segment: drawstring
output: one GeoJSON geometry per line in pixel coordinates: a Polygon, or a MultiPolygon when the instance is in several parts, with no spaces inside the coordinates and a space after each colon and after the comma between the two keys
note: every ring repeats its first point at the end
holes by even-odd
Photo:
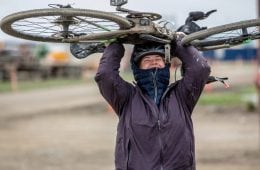
{"type": "Polygon", "coordinates": [[[170,49],[171,51],[170,44],[166,44],[164,45],[165,49],[165,63],[170,63],[171,58],[170,49]]]}

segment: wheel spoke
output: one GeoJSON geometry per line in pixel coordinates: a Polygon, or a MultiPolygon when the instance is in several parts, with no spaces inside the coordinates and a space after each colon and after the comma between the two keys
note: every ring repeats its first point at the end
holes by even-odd
{"type": "Polygon", "coordinates": [[[45,25],[50,23],[45,22],[34,22],[23,20],[23,21],[16,23],[12,25],[14,29],[16,29],[23,32],[29,32],[33,30],[42,29],[50,30],[55,31],[57,31],[57,29],[53,29],[53,27],[57,27],[57,25],[49,24],[51,25],[45,25]],[[22,29],[22,28],[26,28],[27,29],[22,29]]]}
{"type": "Polygon", "coordinates": [[[260,34],[259,31],[258,27],[254,26],[256,27],[248,27],[235,30],[228,31],[217,34],[210,36],[203,40],[201,41],[211,41],[220,40],[231,39],[231,41],[226,41],[228,42],[232,42],[232,39],[234,39],[238,40],[240,38],[241,40],[250,39],[255,36],[260,34]]]}
{"type": "Polygon", "coordinates": [[[94,22],[89,21],[80,17],[74,17],[83,22],[87,22],[86,23],[94,26],[98,28],[100,28],[106,31],[111,31],[111,30],[101,25],[94,22]]]}
{"type": "Polygon", "coordinates": [[[63,36],[67,34],[70,34],[79,35],[83,33],[87,35],[99,32],[105,32],[109,31],[118,30],[119,26],[115,23],[108,20],[101,19],[82,16],[71,17],[63,18],[59,16],[43,16],[39,17],[36,17],[23,19],[17,21],[12,24],[12,29],[17,30],[15,31],[34,36],[38,36],[40,35],[44,37],[53,37],[54,34],[56,38],[58,36],[63,36]]]}

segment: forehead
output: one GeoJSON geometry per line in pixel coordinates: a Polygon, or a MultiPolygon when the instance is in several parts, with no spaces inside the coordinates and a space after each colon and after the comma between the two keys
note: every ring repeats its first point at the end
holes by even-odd
{"type": "Polygon", "coordinates": [[[164,58],[160,55],[155,54],[151,55],[147,55],[142,58],[142,60],[147,59],[158,59],[158,58],[162,59],[164,58]]]}

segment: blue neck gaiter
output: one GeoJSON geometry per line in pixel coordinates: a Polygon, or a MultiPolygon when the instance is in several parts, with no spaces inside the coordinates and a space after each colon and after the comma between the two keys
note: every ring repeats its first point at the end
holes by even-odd
{"type": "Polygon", "coordinates": [[[139,68],[133,63],[132,66],[134,77],[134,78],[137,83],[137,84],[145,94],[147,94],[150,98],[154,100],[158,107],[159,106],[161,98],[163,95],[169,84],[170,74],[170,64],[165,64],[167,65],[163,68],[142,69],[139,68]]]}

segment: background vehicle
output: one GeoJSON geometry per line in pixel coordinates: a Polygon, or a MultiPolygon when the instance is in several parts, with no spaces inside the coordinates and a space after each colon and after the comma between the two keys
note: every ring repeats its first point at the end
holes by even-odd
{"type": "Polygon", "coordinates": [[[75,63],[73,63],[71,59],[70,52],[61,48],[51,49],[48,45],[44,44],[23,42],[23,43],[12,41],[1,42],[0,53],[0,81],[10,81],[11,71],[14,70],[16,71],[17,77],[20,80],[35,80],[40,79],[63,78],[81,78],[82,65],[75,63]]]}

